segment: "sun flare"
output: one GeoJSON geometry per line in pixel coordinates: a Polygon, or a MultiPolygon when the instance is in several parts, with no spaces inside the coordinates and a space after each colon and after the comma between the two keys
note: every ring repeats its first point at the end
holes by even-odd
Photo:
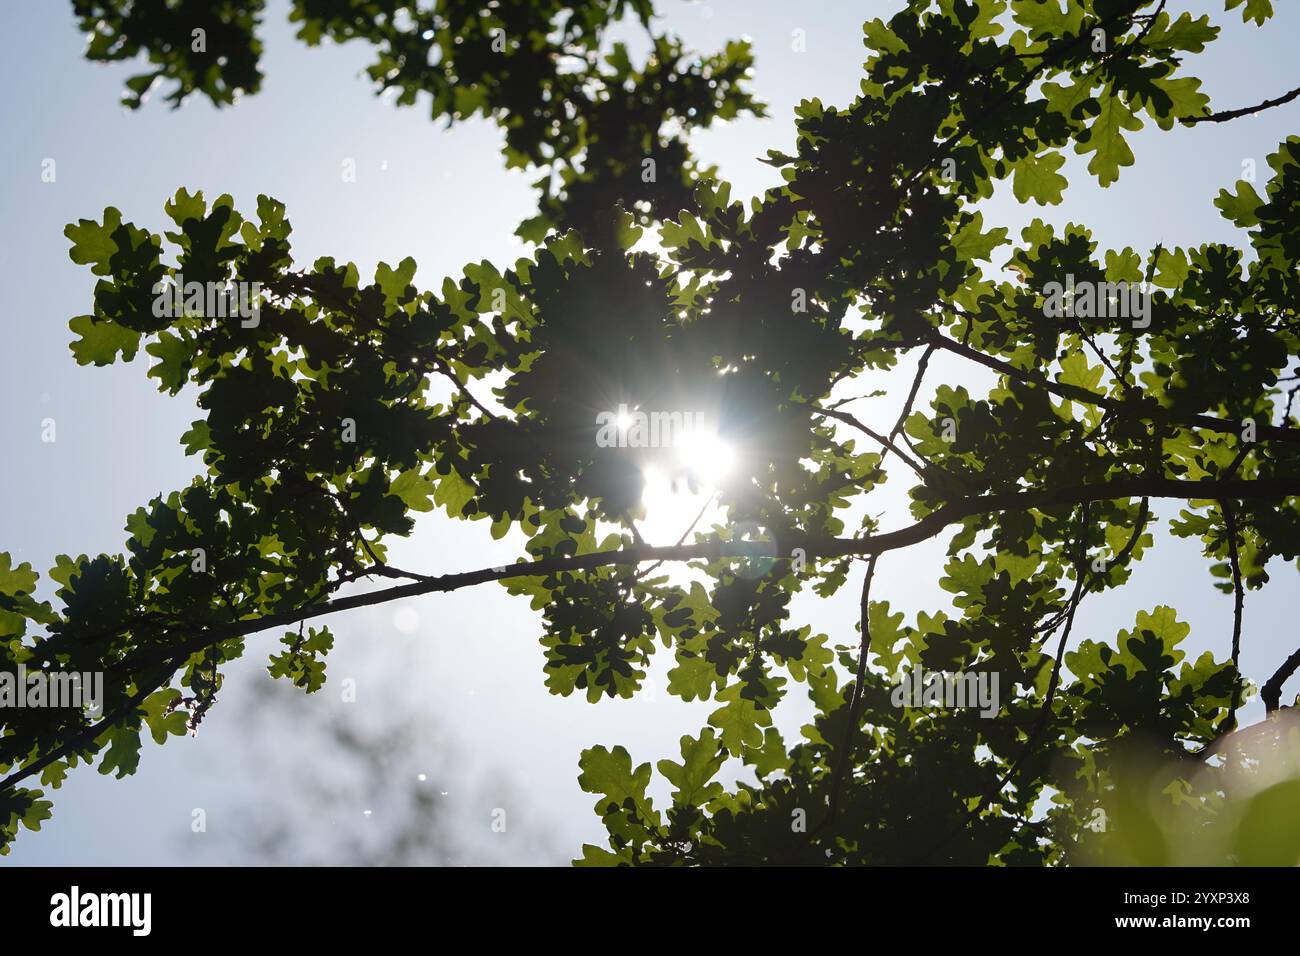
{"type": "Polygon", "coordinates": [[[735,449],[712,432],[692,430],[678,436],[671,449],[665,449],[663,465],[648,465],[643,472],[645,482],[642,497],[645,518],[637,524],[648,543],[659,545],[674,544],[694,528],[703,530],[722,518],[725,509],[717,504],[718,488],[734,469],[736,458],[735,449]]]}

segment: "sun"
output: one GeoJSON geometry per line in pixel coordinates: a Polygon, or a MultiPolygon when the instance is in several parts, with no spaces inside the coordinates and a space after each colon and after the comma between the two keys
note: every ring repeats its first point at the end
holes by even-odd
{"type": "Polygon", "coordinates": [[[735,463],[735,453],[731,446],[712,432],[701,430],[689,430],[678,437],[674,448],[678,465],[702,484],[714,490],[731,472],[735,463]]]}
{"type": "Polygon", "coordinates": [[[644,539],[651,545],[672,545],[685,537],[689,541],[694,529],[706,529],[723,518],[725,509],[718,504],[718,492],[723,482],[735,470],[736,450],[712,431],[691,430],[677,436],[671,448],[663,449],[664,454],[657,463],[648,465],[643,469],[644,487],[642,498],[645,518],[637,524],[644,539]]]}

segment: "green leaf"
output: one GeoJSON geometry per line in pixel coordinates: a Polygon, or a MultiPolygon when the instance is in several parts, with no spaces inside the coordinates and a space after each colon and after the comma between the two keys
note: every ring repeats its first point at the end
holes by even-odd
{"type": "Polygon", "coordinates": [[[1180,248],[1171,250],[1162,248],[1156,262],[1156,269],[1153,279],[1153,284],[1164,289],[1179,289],[1187,279],[1190,272],[1190,264],[1186,255],[1180,248]]]}
{"type": "Polygon", "coordinates": [[[1231,10],[1245,3],[1242,13],[1243,22],[1254,21],[1257,26],[1262,26],[1264,22],[1274,15],[1274,10],[1271,0],[1227,0],[1225,10],[1231,10]]]}
{"type": "Polygon", "coordinates": [[[583,844],[583,856],[579,859],[572,862],[575,867],[616,867],[630,862],[629,860],[604,849],[591,844],[583,844]]]}
{"type": "Polygon", "coordinates": [[[417,267],[415,260],[408,256],[402,260],[396,269],[382,262],[377,265],[375,273],[376,283],[383,292],[386,300],[390,305],[402,300],[406,294],[406,290],[413,280],[417,267]]]}
{"type": "Polygon", "coordinates": [[[434,504],[429,498],[436,492],[436,486],[421,475],[420,468],[416,467],[403,472],[391,483],[390,492],[400,498],[407,507],[415,511],[424,512],[433,510],[434,504]]]}
{"type": "Polygon", "coordinates": [[[717,671],[715,665],[703,656],[689,656],[679,653],[677,657],[677,665],[668,672],[668,693],[687,701],[696,699],[707,700],[711,698],[716,687],[721,686],[724,679],[717,671]]]}
{"type": "MultiPolygon", "coordinates": [[[[1177,79],[1160,78],[1153,80],[1153,85],[1166,94],[1172,103],[1170,109],[1163,113],[1152,113],[1161,129],[1172,129],[1175,120],[1206,114],[1209,101],[1208,95],[1200,92],[1201,81],[1195,78],[1186,77],[1177,79]]],[[[1148,102],[1148,112],[1151,112],[1152,103],[1148,102]]]]}
{"type": "Polygon", "coordinates": [[[625,250],[629,250],[637,243],[644,231],[642,227],[638,226],[633,216],[621,207],[616,210],[617,220],[615,230],[615,234],[619,247],[625,250]]]}
{"type": "Polygon", "coordinates": [[[1251,184],[1243,180],[1236,183],[1236,193],[1230,193],[1225,189],[1220,191],[1214,202],[1215,206],[1220,209],[1224,217],[1240,228],[1246,228],[1259,224],[1258,212],[1264,203],[1251,184]]]}
{"type": "Polygon", "coordinates": [[[1085,115],[1083,107],[1091,102],[1091,91],[1096,81],[1087,75],[1082,77],[1071,77],[1071,82],[1064,84],[1049,81],[1042,84],[1042,91],[1051,110],[1067,118],[1080,121],[1085,115]]]}
{"type": "Polygon", "coordinates": [[[959,258],[968,261],[989,260],[994,249],[1008,242],[1008,229],[1004,227],[997,227],[986,232],[982,231],[983,217],[981,212],[975,211],[956,232],[952,240],[952,245],[959,258]]]}
{"type": "Polygon", "coordinates": [[[89,314],[70,319],[69,328],[80,337],[70,345],[78,365],[92,364],[99,366],[112,364],[120,354],[125,361],[130,361],[138,350],[141,334],[109,320],[98,320],[89,314]]]}
{"type": "Polygon", "coordinates": [[[188,364],[192,357],[190,348],[184,340],[167,330],[158,333],[157,341],[146,346],[144,351],[160,360],[149,371],[149,376],[158,379],[163,388],[175,392],[186,382],[188,375],[188,364]]]}
{"type": "Polygon", "coordinates": [[[660,238],[662,245],[670,249],[683,248],[694,242],[707,249],[711,245],[718,245],[718,240],[712,236],[695,216],[688,212],[681,212],[680,223],[666,221],[661,225],[660,238]]]}
{"type": "MultiPolygon", "coordinates": [[[[33,800],[21,819],[22,825],[27,829],[34,832],[40,831],[42,822],[52,817],[52,802],[45,800],[33,800]]],[[[30,791],[36,793],[40,791],[30,791]]]]}
{"type": "MultiPolygon", "coordinates": [[[[1151,612],[1137,611],[1134,635],[1148,632],[1160,640],[1166,651],[1172,652],[1190,633],[1190,625],[1177,619],[1177,611],[1171,607],[1163,605],[1155,607],[1151,612]]],[[[1120,644],[1124,645],[1130,637],[1121,630],[1120,644]]]]}
{"type": "Polygon", "coordinates": [[[904,652],[894,647],[903,636],[901,626],[905,615],[901,611],[893,615],[889,614],[890,606],[888,601],[871,601],[868,613],[868,623],[871,651],[875,654],[886,673],[897,674],[904,652]]]}
{"type": "Polygon", "coordinates": [[[544,214],[525,219],[515,231],[515,235],[526,242],[536,244],[542,243],[546,237],[553,224],[550,218],[544,214]]]}
{"type": "Polygon", "coordinates": [[[1056,378],[1064,385],[1082,388],[1091,392],[1099,392],[1098,387],[1105,372],[1104,365],[1090,366],[1086,354],[1081,350],[1071,352],[1066,358],[1061,361],[1061,372],[1056,378]]]}
{"type": "Polygon", "coordinates": [[[764,730],[764,739],[762,748],[746,748],[743,753],[744,762],[753,768],[755,774],[760,778],[766,777],[774,773],[788,771],[793,763],[781,734],[773,726],[764,730]]]}
{"type": "Polygon", "coordinates": [[[164,209],[178,226],[182,226],[189,220],[202,220],[206,212],[206,204],[201,190],[191,195],[183,186],[176,193],[174,198],[166,203],[164,209]]]}
{"type": "Polygon", "coordinates": [[[113,207],[108,207],[104,210],[103,225],[92,220],[83,219],[65,228],[64,233],[73,243],[69,255],[74,263],[93,265],[92,272],[97,275],[109,275],[111,271],[108,264],[110,259],[117,250],[117,245],[112,236],[121,224],[121,212],[113,207]]]}
{"type": "Polygon", "coordinates": [[[736,683],[718,693],[717,699],[729,701],[724,706],[714,711],[707,720],[710,725],[719,728],[723,745],[733,753],[739,753],[746,747],[761,748],[763,744],[763,728],[771,725],[772,719],[769,711],[760,707],[750,700],[741,696],[743,685],[736,683]]]}
{"type": "Polygon", "coordinates": [[[1076,146],[1076,152],[1081,154],[1094,153],[1087,167],[1103,187],[1117,181],[1120,167],[1131,166],[1134,162],[1134,156],[1123,136],[1124,130],[1135,131],[1142,129],[1143,123],[1121,101],[1119,95],[1108,95],[1101,98],[1101,112],[1085,132],[1076,146]]]}
{"type": "Polygon", "coordinates": [[[1035,36],[1059,37],[1078,33],[1083,19],[1083,6],[1071,0],[1065,0],[1065,7],[1063,12],[1060,0],[1012,0],[1011,7],[1015,20],[1030,30],[1031,34],[1035,36]]]}
{"type": "Polygon", "coordinates": [[[1197,53],[1202,52],[1207,44],[1213,41],[1219,35],[1219,28],[1211,25],[1208,14],[1194,19],[1190,13],[1183,12],[1175,19],[1171,20],[1168,14],[1162,14],[1144,38],[1143,45],[1152,50],[1183,51],[1197,53]]]}
{"type": "Polygon", "coordinates": [[[579,760],[580,774],[577,782],[585,792],[603,795],[597,805],[598,812],[602,812],[609,803],[619,806],[631,799],[644,819],[657,821],[657,815],[645,793],[652,774],[650,763],[642,763],[633,772],[631,758],[625,747],[616,746],[610,751],[601,745],[583,751],[579,760]]]}
{"type": "Polygon", "coordinates": [[[1043,206],[1062,202],[1063,191],[1068,184],[1066,178],[1057,172],[1064,164],[1066,158],[1058,152],[1047,152],[1039,156],[1029,155],[1014,164],[1013,192],[1017,200],[1023,203],[1031,199],[1043,206]]]}
{"type": "Polygon", "coordinates": [[[136,772],[140,757],[141,738],[139,727],[125,724],[116,724],[100,736],[100,741],[107,741],[108,747],[101,759],[98,769],[99,774],[115,773],[116,778],[120,779],[136,772]]]}
{"type": "Polygon", "coordinates": [[[672,795],[674,803],[680,806],[700,806],[723,791],[720,783],[710,782],[725,761],[725,756],[720,752],[719,740],[712,729],[706,727],[697,739],[684,734],[680,739],[680,749],[683,760],[681,765],[665,759],[658,762],[657,767],[662,775],[677,788],[672,795]]]}
{"type": "Polygon", "coordinates": [[[12,555],[7,552],[0,552],[0,594],[14,596],[31,594],[35,589],[40,576],[33,569],[30,563],[25,562],[15,567],[12,562],[12,555]]]}
{"type": "Polygon", "coordinates": [[[445,508],[450,517],[461,517],[465,505],[471,501],[475,494],[475,488],[463,479],[457,471],[453,470],[448,475],[437,475],[436,486],[433,497],[436,504],[445,508]]]}

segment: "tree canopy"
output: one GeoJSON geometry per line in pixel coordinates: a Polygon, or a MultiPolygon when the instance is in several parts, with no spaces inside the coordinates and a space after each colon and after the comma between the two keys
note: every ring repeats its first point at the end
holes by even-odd
{"type": "MultiPolygon", "coordinates": [[[[351,262],[294,260],[289,209],[265,195],[249,210],[181,188],[165,207],[174,227],[157,236],[110,208],[67,227],[71,258],[98,277],[91,311],[70,321],[76,362],[101,366],[148,353],[161,392],[196,386],[201,416],[181,439],[204,473],[127,516],[124,553],[56,558],[56,602],[36,600],[37,572],[0,553],[0,660],[6,670],[104,672],[104,710],[0,709],[0,851],[51,813],[46,794],[82,763],[122,777],[136,770],[145,731],[160,743],[206,718],[225,665],[277,632],[269,670],[310,692],[323,686],[333,635],[320,619],[344,609],[493,582],[529,600],[539,619],[549,691],[596,700],[638,694],[653,653],[671,654],[670,694],[717,704],[706,726],[652,766],[620,747],[585,750],[578,777],[609,832],[608,846],[582,848],[581,864],[1170,862],[1174,839],[1191,834],[1212,860],[1294,863],[1300,856],[1292,765],[1296,728],[1282,697],[1300,650],[1253,683],[1238,669],[1246,594],[1300,555],[1300,424],[1291,411],[1300,332],[1300,135],[1279,142],[1258,182],[1243,178],[1213,200],[1242,239],[1190,248],[1103,249],[1084,223],[1058,229],[1036,219],[1015,237],[976,208],[1006,181],[1020,203],[1061,204],[1069,150],[1104,187],[1135,162],[1127,138],[1142,127],[1221,122],[1294,99],[1300,91],[1216,114],[1192,68],[1220,27],[1155,0],[909,0],[892,19],[867,21],[861,93],[845,107],[800,103],[794,152],[767,154],[783,183],[746,203],[690,154],[690,131],[763,108],[745,88],[753,55],[743,41],[703,56],[658,31],[649,1],[499,3],[293,0],[299,39],[373,45],[372,81],[451,123],[478,114],[503,127],[506,164],[537,170],[538,209],[518,229],[532,251],[512,264],[473,263],[435,288],[418,287],[410,257],[363,278],[351,262]],[[622,407],[705,411],[737,460],[712,491],[724,520],[689,530],[677,546],[649,546],[638,530],[649,450],[598,442],[596,413],[622,407]],[[1172,606],[1156,604],[1109,641],[1070,640],[1077,607],[1091,595],[1122,586],[1155,546],[1155,500],[1181,503],[1166,532],[1199,541],[1215,585],[1234,596],[1234,631],[1220,651],[1191,659],[1179,646],[1190,630],[1172,606]],[[391,566],[384,543],[433,509],[528,538],[514,563],[436,576],[391,566]],[[877,565],[942,534],[948,558],[932,570],[953,606],[909,617],[871,591],[877,565]],[[997,677],[996,711],[897,705],[902,675],[918,671],[997,677]],[[804,590],[827,598],[851,582],[861,590],[858,644],[843,647],[793,618],[790,600],[804,590]],[[182,275],[186,283],[256,283],[262,300],[255,321],[191,304],[159,316],[156,291],[182,275]],[[867,426],[842,397],[871,390],[873,375],[915,361],[915,378],[888,433],[867,426]],[[932,355],[960,357],[991,386],[938,385],[927,408],[917,401],[932,355]],[[772,710],[791,690],[807,694],[815,714],[794,739],[774,726],[772,710]],[[642,28],[650,52],[640,63],[605,34],[620,19],[642,28]],[[910,514],[879,514],[877,490],[889,479],[907,486],[910,514]],[[1238,730],[1236,712],[1257,691],[1270,717],[1238,730]],[[1127,289],[1144,304],[1140,315],[1100,307],[1127,289]],[[654,772],[675,787],[667,807],[646,796],[654,772]],[[735,785],[718,778],[729,759],[745,769],[735,785]],[[1107,290],[1084,309],[1080,288],[1107,290]]],[[[173,106],[196,94],[224,106],[259,89],[261,0],[184,3],[73,0],[93,60],[149,60],[125,94],[133,109],[159,84],[173,106]]],[[[1227,12],[1268,29],[1270,0],[1226,0],[1227,12]]]]}

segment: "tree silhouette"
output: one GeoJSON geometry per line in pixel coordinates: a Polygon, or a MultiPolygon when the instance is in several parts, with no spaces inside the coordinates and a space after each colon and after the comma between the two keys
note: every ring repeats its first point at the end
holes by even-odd
{"type": "MultiPolygon", "coordinates": [[[[976,204],[1007,180],[1020,203],[1061,203],[1069,147],[1104,187],[1135,161],[1125,135],[1142,127],[1224,121],[1291,101],[1300,91],[1216,114],[1187,66],[1219,33],[1208,17],[1168,13],[1162,0],[911,0],[890,22],[868,21],[862,92],[847,108],[801,103],[794,154],[768,153],[784,184],[745,204],[690,157],[689,131],[761,107],[744,91],[748,46],[701,58],[655,30],[649,2],[412,5],[295,0],[292,16],[305,43],[359,40],[376,47],[370,77],[408,106],[428,93],[434,117],[490,116],[505,129],[507,163],[541,170],[539,212],[519,229],[534,251],[507,268],[479,262],[434,290],[420,290],[409,258],[364,282],[352,264],[294,262],[285,206],[264,195],[250,213],[181,189],[165,207],[176,228],[158,237],[113,210],[68,227],[72,258],[98,276],[93,313],[72,319],[76,361],[103,365],[147,351],[162,391],[197,385],[203,417],[181,439],[207,473],[128,517],[126,554],[57,558],[58,608],[35,600],[36,573],[0,555],[0,649],[8,669],[104,672],[104,714],[45,708],[0,711],[0,841],[50,814],[42,792],[80,763],[131,774],[146,727],[160,741],[204,717],[221,685],[221,668],[264,630],[285,632],[270,669],[312,692],[323,684],[331,633],[307,622],[349,608],[498,581],[540,614],[551,693],[631,697],[658,643],[674,656],[669,693],[717,702],[707,726],[655,767],[676,788],[666,809],[646,796],[653,770],[620,747],[585,751],[580,776],[609,832],[609,848],[584,847],[584,864],[1174,862],[1170,833],[1201,838],[1228,862],[1295,862],[1300,854],[1286,744],[1297,732],[1281,697],[1300,650],[1261,684],[1269,720],[1238,731],[1236,714],[1253,689],[1239,670],[1245,592],[1268,583],[1267,561],[1297,557],[1300,428],[1291,413],[1300,329],[1300,136],[1279,144],[1262,187],[1244,179],[1214,200],[1244,245],[1102,250],[1084,226],[987,227],[976,204]],[[1124,584],[1155,541],[1154,499],[1182,502],[1167,531],[1199,540],[1219,587],[1234,595],[1234,631],[1222,655],[1185,660],[1186,622],[1160,604],[1108,642],[1069,640],[1081,601],[1124,584]],[[389,565],[383,538],[412,531],[411,512],[435,509],[527,536],[526,553],[509,565],[434,576],[389,565]],[[906,617],[871,592],[878,563],[945,533],[948,561],[934,570],[956,609],[906,617]],[[668,547],[646,544],[637,526],[649,468],[706,487],[721,519],[668,547]],[[860,646],[841,648],[790,619],[795,593],[831,594],[861,577],[860,646]],[[722,476],[632,436],[645,416],[700,412],[708,423],[707,454],[735,453],[722,476]],[[839,398],[915,357],[916,373],[889,433],[872,429],[839,398]],[[943,352],[984,370],[987,392],[940,384],[927,410],[917,403],[930,358],[943,352]],[[948,688],[993,690],[990,711],[898,696],[915,674],[952,675],[948,688]],[[803,684],[816,712],[796,742],[783,738],[770,716],[792,681],[803,684]],[[644,28],[652,52],[641,67],[603,37],[624,16],[644,28]],[[909,483],[910,516],[875,517],[886,478],[909,483]],[[714,776],[733,757],[752,779],[727,790],[714,776]],[[626,418],[619,441],[598,440],[616,410],[626,418]],[[359,593],[348,586],[382,576],[392,585],[359,593]],[[452,383],[446,402],[430,397],[434,381],[452,383]]],[[[95,59],[150,58],[150,71],[127,82],[131,107],[160,79],[174,105],[197,92],[219,105],[257,89],[259,3],[74,2],[95,59]]],[[[1272,16],[1269,0],[1226,0],[1260,27],[1272,16]]]]}

